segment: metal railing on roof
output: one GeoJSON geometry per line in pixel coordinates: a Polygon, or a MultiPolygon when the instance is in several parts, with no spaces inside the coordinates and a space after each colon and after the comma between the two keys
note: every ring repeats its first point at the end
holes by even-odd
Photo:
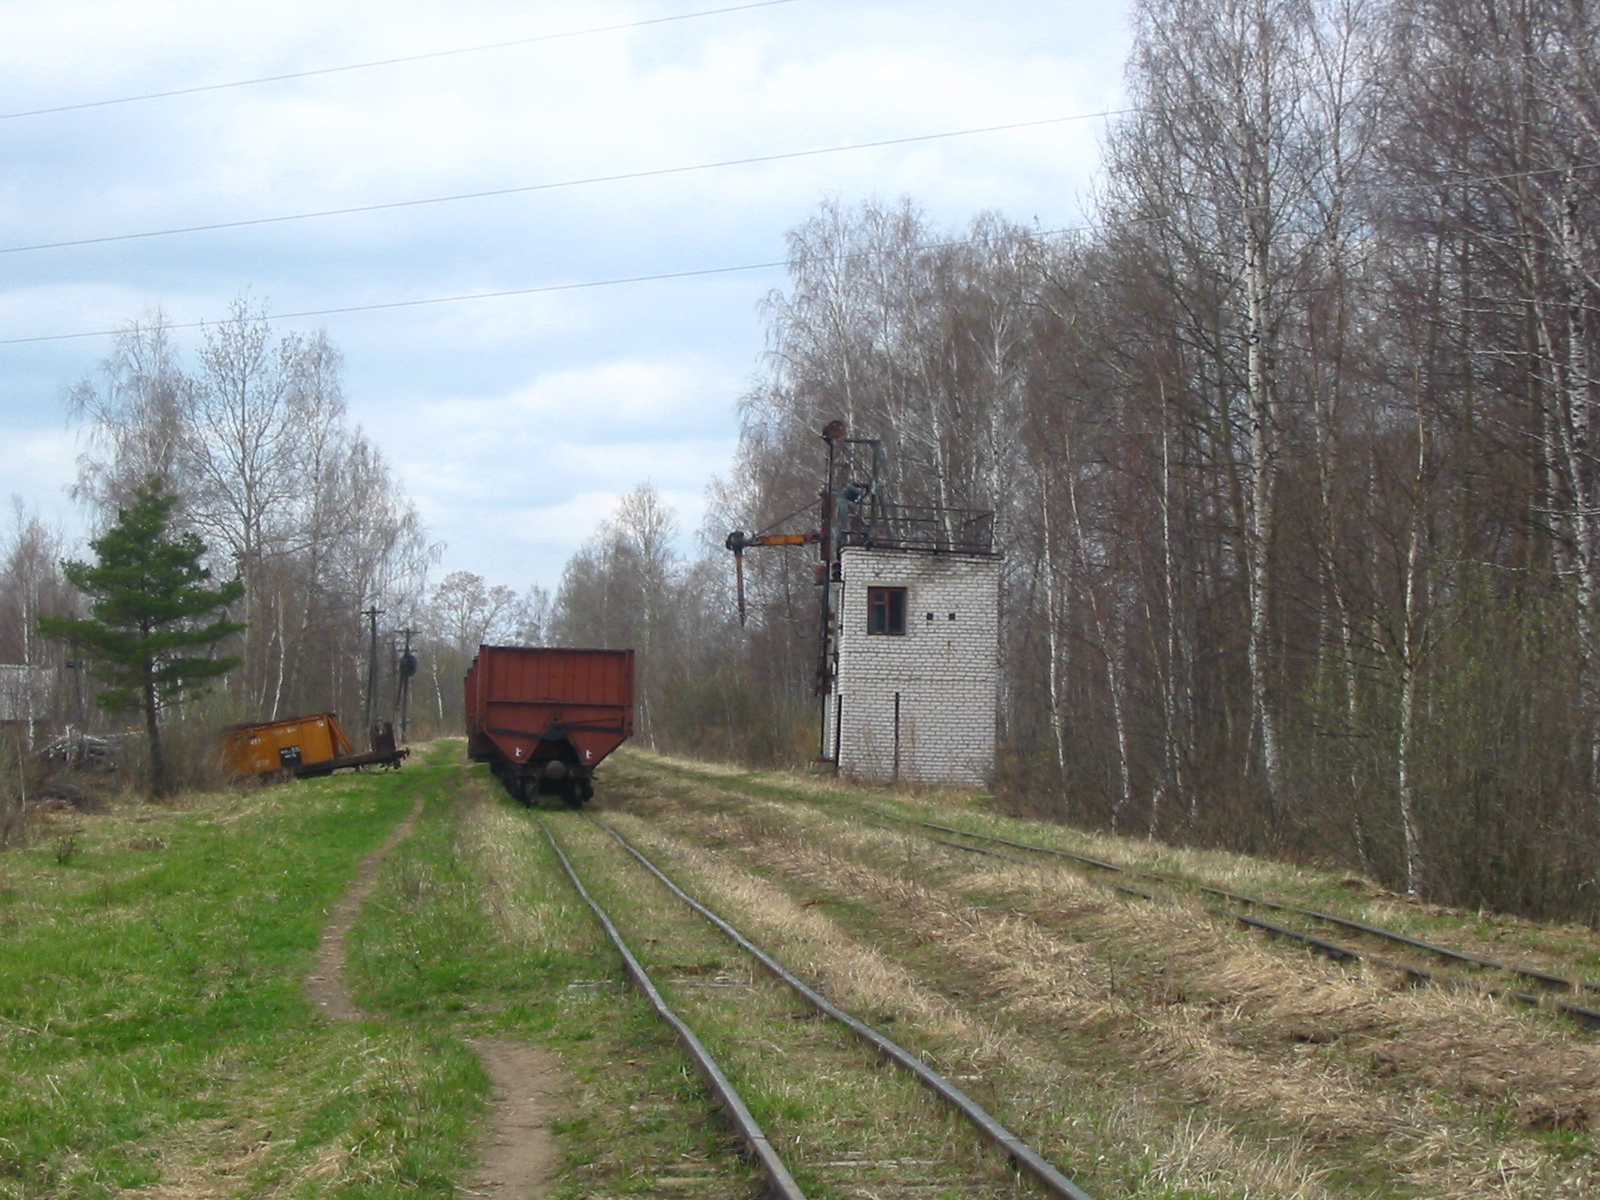
{"type": "Polygon", "coordinates": [[[991,556],[994,552],[994,515],[992,511],[880,503],[851,514],[839,533],[841,546],[991,556]]]}

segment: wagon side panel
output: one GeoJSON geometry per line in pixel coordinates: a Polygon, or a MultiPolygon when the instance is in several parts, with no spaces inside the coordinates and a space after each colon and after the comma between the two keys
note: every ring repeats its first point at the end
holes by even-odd
{"type": "Polygon", "coordinates": [[[586,772],[596,766],[633,732],[633,652],[602,650],[481,646],[476,664],[476,707],[469,723],[504,764],[519,768],[561,760],[586,772]]]}

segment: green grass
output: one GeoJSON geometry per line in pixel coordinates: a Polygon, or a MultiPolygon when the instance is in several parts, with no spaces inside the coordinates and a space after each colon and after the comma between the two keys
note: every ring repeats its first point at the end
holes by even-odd
{"type": "MultiPolygon", "coordinates": [[[[286,1183],[290,1194],[305,1194],[294,1174],[338,1143],[406,1143],[387,1178],[423,1193],[448,1194],[446,1155],[419,1150],[414,1128],[437,1099],[485,1089],[473,1059],[401,1028],[335,1027],[310,1010],[301,990],[328,910],[360,860],[409,809],[413,776],[329,780],[192,800],[186,808],[133,807],[98,816],[57,815],[66,825],[0,860],[0,1055],[0,1197],[100,1197],[185,1174],[218,1152],[244,1162],[245,1173],[286,1183]],[[253,1142],[270,1145],[271,1154],[248,1154],[253,1142]],[[76,847],[69,857],[56,850],[69,837],[76,847]]],[[[388,1194],[358,1185],[342,1194],[388,1194]]]]}
{"type": "Polygon", "coordinates": [[[648,1007],[624,984],[616,958],[560,872],[536,824],[446,743],[399,773],[348,776],[94,814],[54,813],[31,845],[0,856],[0,1200],[91,1200],[157,1185],[164,1196],[453,1197],[473,1164],[490,1084],[468,1039],[489,1034],[555,1049],[565,1073],[557,1196],[624,1195],[648,1191],[663,1172],[708,1197],[749,1195],[756,1186],[683,1054],[648,1007]],[[348,982],[371,1021],[338,1024],[313,1011],[302,992],[328,912],[365,856],[421,798],[425,811],[413,837],[391,853],[349,939],[348,982]]]}
{"type": "Polygon", "coordinates": [[[624,984],[620,963],[565,878],[536,823],[482,772],[448,759],[426,767],[428,804],[417,832],[391,855],[351,935],[349,977],[359,1004],[451,1041],[487,1036],[532,1042],[555,1052],[567,1077],[563,1117],[552,1126],[565,1159],[554,1185],[556,1197],[617,1196],[649,1191],[663,1170],[701,1174],[695,1196],[744,1196],[756,1191],[753,1173],[737,1156],[725,1127],[711,1113],[703,1086],[675,1041],[646,1003],[624,984]]]}

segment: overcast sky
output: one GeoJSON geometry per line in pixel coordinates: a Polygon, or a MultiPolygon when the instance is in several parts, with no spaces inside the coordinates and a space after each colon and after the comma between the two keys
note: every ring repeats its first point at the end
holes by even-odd
{"type": "MultiPolygon", "coordinates": [[[[1034,0],[797,0],[772,6],[414,62],[0,121],[0,248],[513,187],[1058,117],[1118,107],[1127,34],[1124,4],[1034,0]]],[[[222,231],[0,255],[0,339],[111,329],[157,305],[176,323],[216,319],[241,290],[282,313],[768,262],[783,257],[783,237],[824,199],[915,198],[939,227],[958,227],[985,208],[1050,230],[1081,222],[1105,126],[1096,120],[646,179],[222,231]]],[[[737,401],[762,366],[761,296],[785,283],[781,268],[281,322],[283,328],[324,327],[345,355],[351,411],[392,463],[445,551],[440,572],[464,568],[517,588],[556,585],[562,563],[625,491],[649,478],[677,508],[687,536],[699,525],[707,480],[727,470],[737,434],[737,401]]],[[[197,0],[19,0],[1,5],[0,115],[720,9],[739,0],[358,2],[225,5],[197,0]]],[[[107,338],[0,345],[0,487],[75,533],[82,523],[65,494],[80,446],[61,405],[62,388],[92,372],[110,346],[107,338]]]]}

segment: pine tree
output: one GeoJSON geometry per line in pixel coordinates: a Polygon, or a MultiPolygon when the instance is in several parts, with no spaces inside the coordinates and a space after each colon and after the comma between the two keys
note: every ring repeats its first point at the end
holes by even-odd
{"type": "Polygon", "coordinates": [[[243,594],[243,584],[236,580],[208,589],[211,572],[200,564],[206,545],[193,533],[171,536],[168,527],[176,498],[154,479],[136,492],[131,507],[120,510],[114,527],[90,544],[96,563],[63,562],[64,576],[91,600],[88,619],[56,617],[38,621],[42,636],[73,642],[96,664],[93,673],[105,686],[98,699],[102,707],[112,712],[142,709],[149,743],[151,797],[161,797],[168,792],[168,773],[160,742],[161,710],[186,695],[193,695],[237,665],[238,659],[213,657],[208,652],[222,639],[245,628],[220,614],[243,594]]]}

